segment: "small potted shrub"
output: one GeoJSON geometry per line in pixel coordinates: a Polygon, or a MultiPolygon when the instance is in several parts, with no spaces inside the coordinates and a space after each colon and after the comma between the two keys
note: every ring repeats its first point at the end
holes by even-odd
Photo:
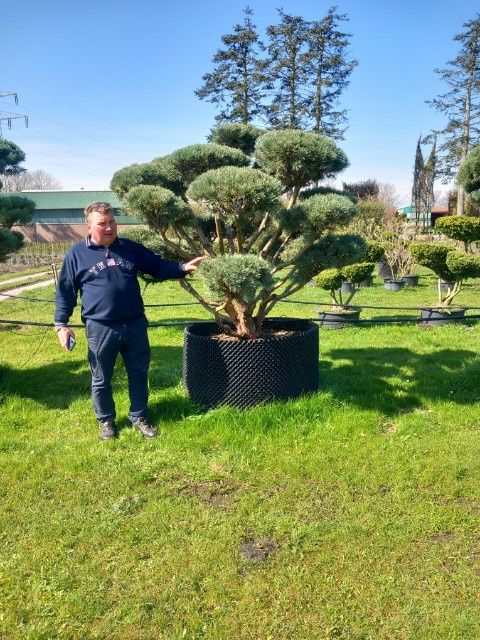
{"type": "Polygon", "coordinates": [[[331,308],[327,311],[319,311],[319,316],[322,326],[332,329],[339,329],[344,327],[346,323],[355,321],[359,319],[361,308],[350,308],[350,302],[360,287],[362,282],[371,275],[375,266],[374,262],[366,262],[345,266],[340,269],[336,268],[327,269],[321,272],[316,278],[317,285],[329,292],[332,304],[331,308]],[[350,289],[348,292],[342,291],[342,285],[346,280],[350,285],[350,289]]]}
{"type": "Polygon", "coordinates": [[[404,287],[414,287],[418,285],[419,278],[418,274],[414,273],[415,269],[415,264],[411,254],[408,250],[410,244],[409,242],[406,246],[408,253],[409,259],[404,261],[403,268],[403,273],[401,277],[404,283],[404,287]]]}
{"type": "Polygon", "coordinates": [[[465,309],[453,306],[453,301],[460,291],[463,283],[466,279],[480,277],[480,258],[474,255],[457,250],[452,246],[436,243],[416,243],[411,245],[410,250],[415,261],[419,264],[432,270],[438,276],[438,293],[437,306],[421,308],[421,318],[432,325],[462,319],[465,313],[465,309]],[[440,286],[442,280],[450,284],[446,291],[440,286]]]}
{"type": "Polygon", "coordinates": [[[392,208],[388,208],[385,212],[382,219],[382,234],[384,242],[384,254],[385,260],[390,270],[391,276],[384,279],[384,285],[387,290],[396,291],[401,289],[405,286],[404,275],[408,274],[411,269],[412,259],[408,249],[410,241],[405,218],[392,208]]]}
{"type": "Polygon", "coordinates": [[[31,222],[33,214],[35,210],[35,204],[33,201],[23,197],[7,194],[0,194],[0,262],[6,261],[10,254],[20,250],[24,244],[24,235],[18,231],[12,231],[13,225],[27,225],[31,222]]]}
{"type": "Polygon", "coordinates": [[[480,240],[480,218],[465,216],[444,216],[436,220],[435,229],[440,231],[449,238],[463,243],[463,247],[466,252],[472,253],[472,243],[476,242],[480,240]]]}
{"type": "MultiPolygon", "coordinates": [[[[365,252],[365,242],[358,235],[340,233],[356,214],[356,205],[349,197],[331,190],[300,198],[301,190],[314,182],[332,176],[347,166],[347,157],[333,142],[319,134],[297,130],[276,130],[262,134],[255,140],[254,159],[239,149],[214,143],[187,147],[145,165],[134,165],[121,170],[112,179],[112,189],[122,196],[125,209],[150,226],[178,258],[186,260],[203,253],[208,258],[196,272],[195,280],[185,279],[180,284],[213,316],[215,323],[191,323],[185,331],[183,381],[191,399],[199,405],[213,407],[225,404],[243,407],[279,398],[295,397],[318,389],[318,326],[309,321],[296,319],[268,320],[267,316],[278,303],[295,293],[326,267],[339,268],[358,261],[365,252]]],[[[230,144],[240,144],[244,132],[238,131],[229,140],[230,144]]]]}
{"type": "MultiPolygon", "coordinates": [[[[384,259],[385,253],[385,249],[384,245],[380,242],[373,240],[369,240],[367,243],[367,250],[365,256],[365,261],[373,263],[378,267],[380,262],[384,259]]],[[[373,273],[371,273],[365,280],[360,283],[360,286],[364,287],[373,285],[373,273]]]]}

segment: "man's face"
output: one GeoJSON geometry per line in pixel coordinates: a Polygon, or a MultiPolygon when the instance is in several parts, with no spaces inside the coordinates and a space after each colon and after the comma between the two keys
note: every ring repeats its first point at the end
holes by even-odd
{"type": "Polygon", "coordinates": [[[92,240],[97,244],[107,247],[113,243],[117,236],[117,225],[113,215],[113,213],[105,213],[94,211],[89,214],[86,224],[89,233],[92,240]]]}

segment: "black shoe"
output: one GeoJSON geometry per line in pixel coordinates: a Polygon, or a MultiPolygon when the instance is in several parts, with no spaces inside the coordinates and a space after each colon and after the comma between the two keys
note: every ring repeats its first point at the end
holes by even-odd
{"type": "Polygon", "coordinates": [[[99,436],[100,440],[105,440],[112,439],[116,437],[116,423],[112,420],[105,420],[100,422],[99,420],[100,430],[99,436]]]}
{"type": "Polygon", "coordinates": [[[147,420],[143,417],[139,417],[134,423],[133,421],[133,426],[139,431],[140,431],[145,438],[155,438],[157,435],[157,428],[148,424],[147,420]]]}

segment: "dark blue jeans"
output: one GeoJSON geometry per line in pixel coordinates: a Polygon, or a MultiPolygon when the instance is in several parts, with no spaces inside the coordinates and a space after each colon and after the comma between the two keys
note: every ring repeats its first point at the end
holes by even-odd
{"type": "Polygon", "coordinates": [[[127,372],[130,403],[129,419],[133,422],[140,417],[147,417],[148,389],[148,371],[150,360],[150,346],[148,341],[147,328],[148,324],[147,319],[143,316],[134,320],[123,323],[102,322],[86,319],[86,333],[88,341],[88,356],[92,377],[92,397],[95,414],[98,420],[114,420],[116,415],[111,383],[115,364],[119,352],[122,356],[127,372]]]}

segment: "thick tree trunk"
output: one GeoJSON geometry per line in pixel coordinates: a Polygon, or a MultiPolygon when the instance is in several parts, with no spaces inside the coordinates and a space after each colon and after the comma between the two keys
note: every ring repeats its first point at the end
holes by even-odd
{"type": "Polygon", "coordinates": [[[232,302],[236,313],[236,329],[239,336],[243,338],[253,339],[258,337],[258,332],[253,318],[253,314],[251,306],[239,301],[235,300],[232,302]]]}
{"type": "Polygon", "coordinates": [[[464,207],[465,193],[463,187],[459,186],[458,185],[457,196],[457,215],[462,216],[464,215],[464,207]]]}
{"type": "Polygon", "coordinates": [[[217,239],[219,244],[219,251],[221,255],[224,255],[223,235],[221,222],[218,216],[215,216],[215,223],[217,239]]]}

